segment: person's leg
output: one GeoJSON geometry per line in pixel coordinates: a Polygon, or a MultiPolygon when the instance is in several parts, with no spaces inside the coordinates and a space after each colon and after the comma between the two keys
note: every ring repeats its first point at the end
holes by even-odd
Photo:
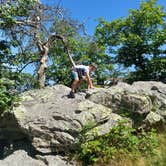
{"type": "Polygon", "coordinates": [[[75,91],[83,81],[83,79],[79,79],[77,84],[76,85],[76,86],[75,91]]]}
{"type": "Polygon", "coordinates": [[[71,75],[73,82],[71,86],[71,91],[69,95],[70,98],[75,98],[75,93],[74,95],[76,88],[79,86],[77,85],[79,82],[78,73],[74,71],[72,71],[71,75]]]}
{"type": "Polygon", "coordinates": [[[79,81],[78,79],[75,79],[72,84],[71,89],[69,96],[69,98],[75,98],[75,91],[78,85],[77,85],[79,81]]]}
{"type": "Polygon", "coordinates": [[[71,77],[73,81],[72,85],[71,86],[71,91],[74,92],[75,92],[76,89],[78,85],[76,85],[80,82],[79,81],[78,73],[74,71],[72,71],[71,76],[71,77]]]}
{"type": "Polygon", "coordinates": [[[73,91],[74,93],[77,88],[79,84],[79,79],[75,79],[72,84],[71,89],[72,93],[73,91]]]}

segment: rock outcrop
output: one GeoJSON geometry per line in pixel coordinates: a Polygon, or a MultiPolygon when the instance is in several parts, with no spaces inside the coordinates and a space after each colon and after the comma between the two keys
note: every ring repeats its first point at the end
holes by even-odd
{"type": "Polygon", "coordinates": [[[78,136],[79,132],[82,128],[84,126],[89,123],[94,123],[96,127],[105,123],[109,123],[108,128],[112,127],[116,121],[122,117],[113,113],[111,109],[102,105],[93,102],[84,98],[86,94],[77,94],[76,99],[70,99],[66,96],[68,95],[71,89],[62,85],[55,85],[57,86],[45,88],[41,92],[40,90],[32,91],[27,92],[22,95],[22,101],[20,106],[14,108],[13,113],[14,116],[19,125],[20,133],[24,133],[27,138],[29,138],[36,150],[42,153],[47,153],[68,151],[73,149],[75,141],[78,136]]]}
{"type": "MultiPolygon", "coordinates": [[[[165,123],[166,114],[166,84],[164,84],[160,82],[153,82],[155,81],[147,82],[143,82],[139,81],[141,82],[136,82],[131,85],[129,85],[125,83],[120,83],[116,86],[111,87],[107,89],[95,89],[95,91],[93,91],[87,92],[86,98],[95,103],[97,103],[112,109],[112,112],[119,114],[126,114],[126,113],[132,118],[130,115],[136,116],[142,118],[140,117],[144,117],[144,121],[140,121],[142,125],[145,121],[147,125],[154,125],[160,121],[161,122],[165,123]]],[[[134,121],[136,119],[132,119],[134,123],[134,121]]]]}
{"type": "Polygon", "coordinates": [[[17,150],[12,154],[4,159],[5,160],[0,161],[0,166],[72,166],[73,164],[73,163],[71,164],[65,159],[60,156],[56,155],[57,156],[37,156],[37,158],[33,158],[28,155],[24,150],[17,150]]]}
{"type": "MultiPolygon", "coordinates": [[[[49,163],[55,162],[57,156],[52,156],[52,154],[61,154],[75,149],[75,143],[81,130],[86,124],[93,123],[95,131],[96,131],[100,134],[105,134],[120,120],[126,117],[133,126],[142,127],[148,127],[166,123],[166,84],[158,82],[136,82],[131,85],[124,83],[119,83],[115,86],[108,88],[95,88],[95,89],[83,92],[78,92],[75,99],[71,99],[67,96],[71,89],[62,85],[58,85],[40,90],[32,90],[21,94],[21,101],[19,105],[14,108],[11,112],[6,114],[1,120],[0,125],[0,140],[8,140],[8,142],[16,141],[25,138],[30,141],[34,149],[39,155],[38,159],[44,162],[36,164],[43,166],[41,164],[49,165],[49,163]]],[[[31,159],[29,162],[35,163],[37,159],[31,159]]],[[[24,151],[21,155],[26,156],[28,158],[24,151]]],[[[4,161],[8,162],[8,157],[4,161]]],[[[16,151],[11,157],[17,153],[16,151]]]]}

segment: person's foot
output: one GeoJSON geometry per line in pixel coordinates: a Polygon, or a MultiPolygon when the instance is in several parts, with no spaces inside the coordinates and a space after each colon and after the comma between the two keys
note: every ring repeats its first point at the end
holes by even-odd
{"type": "Polygon", "coordinates": [[[75,98],[75,93],[71,91],[69,95],[69,98],[75,98]]]}

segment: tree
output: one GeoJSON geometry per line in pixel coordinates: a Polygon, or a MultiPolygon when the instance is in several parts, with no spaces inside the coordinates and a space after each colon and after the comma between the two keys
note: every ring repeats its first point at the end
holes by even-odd
{"type": "MultiPolygon", "coordinates": [[[[64,14],[64,19],[62,20],[56,20],[52,27],[51,26],[51,31],[56,32],[57,32],[63,36],[67,36],[67,47],[76,64],[81,64],[88,65],[93,62],[98,64],[100,70],[97,70],[95,78],[97,78],[97,82],[102,79],[103,80],[105,76],[104,73],[109,71],[112,70],[112,64],[110,64],[111,58],[111,57],[106,54],[105,53],[105,49],[96,43],[94,38],[92,37],[94,36],[89,36],[85,33],[84,28],[84,24],[81,24],[77,21],[68,16],[66,18],[64,14]]],[[[49,55],[49,65],[46,71],[47,75],[46,80],[48,85],[49,84],[62,83],[68,86],[71,84],[70,74],[71,72],[71,64],[69,58],[67,58],[67,52],[64,52],[63,42],[59,41],[54,41],[56,42],[50,50],[49,55]]]]}
{"type": "Polygon", "coordinates": [[[55,22],[55,18],[57,19],[61,19],[62,13],[62,8],[58,7],[59,6],[52,7],[45,5],[41,4],[39,0],[17,0],[19,1],[11,0],[7,0],[1,5],[0,12],[0,29],[6,33],[6,37],[9,38],[19,47],[17,55],[17,60],[19,56],[21,61],[18,61],[17,68],[19,64],[20,66],[18,70],[21,71],[31,63],[36,63],[39,69],[37,70],[39,83],[40,88],[44,87],[45,83],[45,70],[47,67],[46,63],[48,58],[48,53],[51,46],[54,40],[61,40],[65,45],[65,41],[64,37],[59,34],[54,33],[50,33],[50,25],[55,22]]]}
{"type": "Polygon", "coordinates": [[[19,100],[18,93],[32,88],[36,82],[36,81],[31,74],[26,73],[17,71],[17,66],[14,64],[16,64],[18,59],[16,59],[14,53],[13,55],[11,50],[13,46],[12,43],[13,42],[8,42],[4,40],[1,40],[0,43],[0,119],[4,112],[12,110],[12,108],[16,103],[19,100]]]}
{"type": "MultiPolygon", "coordinates": [[[[105,45],[109,52],[115,55],[115,62],[122,64],[126,67],[133,67],[135,71],[134,74],[138,75],[139,80],[157,80],[164,81],[163,76],[159,78],[159,75],[163,75],[166,71],[165,67],[166,63],[165,59],[166,49],[165,51],[166,45],[166,13],[164,12],[162,7],[157,5],[155,0],[151,0],[147,1],[143,1],[141,4],[139,9],[135,10],[130,10],[130,15],[126,18],[122,18],[113,21],[109,23],[108,21],[101,20],[96,28],[96,32],[95,34],[98,39],[98,41],[101,45],[105,45]],[[162,63],[161,67],[158,62],[162,63]],[[158,70],[155,74],[154,70],[158,70]]],[[[137,75],[134,79],[136,79],[137,75]]]]}
{"type": "Polygon", "coordinates": [[[11,65],[11,56],[10,45],[7,41],[3,40],[1,41],[0,42],[0,76],[0,118],[4,111],[5,111],[11,108],[13,103],[16,99],[15,93],[12,91],[15,85],[15,81],[13,80],[12,79],[12,70],[9,65],[10,63],[11,65]]]}
{"type": "MultiPolygon", "coordinates": [[[[79,23],[78,21],[72,19],[66,15],[62,8],[58,6],[54,8],[41,4],[40,1],[30,0],[32,1],[22,0],[16,1],[7,1],[7,3],[3,4],[1,9],[1,13],[3,13],[0,18],[0,29],[4,31],[9,40],[16,46],[14,60],[15,62],[14,64],[18,73],[22,73],[26,67],[27,67],[31,64],[35,65],[37,70],[39,82],[40,87],[44,87],[46,79],[46,84],[55,83],[63,83],[69,86],[70,80],[68,76],[70,72],[71,64],[69,60],[71,60],[69,55],[73,55],[75,62],[83,64],[88,65],[92,62],[99,64],[100,68],[97,72],[97,82],[101,82],[105,77],[105,73],[109,73],[112,68],[112,64],[110,64],[110,56],[107,55],[104,48],[97,44],[93,38],[85,35],[84,29],[84,25],[79,23]],[[49,66],[45,65],[48,61],[49,66]]],[[[26,77],[25,73],[23,77],[26,77]]],[[[26,76],[30,78],[30,75],[26,76]]]]}

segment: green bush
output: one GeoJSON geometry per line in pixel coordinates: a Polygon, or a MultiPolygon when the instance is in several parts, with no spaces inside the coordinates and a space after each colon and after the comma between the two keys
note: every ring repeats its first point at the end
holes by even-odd
{"type": "Polygon", "coordinates": [[[104,135],[100,136],[96,133],[92,135],[90,135],[87,131],[91,129],[89,126],[84,128],[81,133],[77,144],[76,158],[77,158],[82,161],[83,165],[87,165],[92,164],[97,162],[106,163],[111,159],[117,156],[115,154],[122,153],[120,152],[130,154],[134,157],[141,156],[146,156],[155,154],[155,149],[157,148],[158,144],[156,132],[153,130],[146,132],[143,129],[138,132],[134,129],[124,124],[126,123],[121,121],[118,125],[109,130],[111,131],[110,132],[104,135]]]}
{"type": "Polygon", "coordinates": [[[0,80],[0,116],[6,111],[11,109],[13,105],[14,102],[18,100],[18,96],[16,95],[14,91],[12,91],[12,87],[14,83],[14,82],[8,79],[2,78],[0,80]]]}

